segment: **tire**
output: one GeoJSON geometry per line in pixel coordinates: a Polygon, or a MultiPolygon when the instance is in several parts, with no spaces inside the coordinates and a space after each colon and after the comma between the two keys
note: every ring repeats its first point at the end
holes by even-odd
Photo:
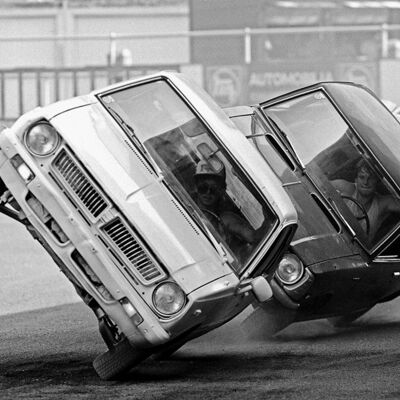
{"type": "Polygon", "coordinates": [[[151,355],[151,352],[137,351],[130,345],[129,341],[126,338],[111,349],[97,357],[93,362],[94,369],[101,379],[106,380],[119,380],[132,368],[151,355]]]}

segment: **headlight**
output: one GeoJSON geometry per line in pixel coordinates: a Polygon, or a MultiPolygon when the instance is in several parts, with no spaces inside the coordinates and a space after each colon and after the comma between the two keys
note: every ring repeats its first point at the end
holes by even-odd
{"type": "Polygon", "coordinates": [[[175,283],[171,282],[166,282],[159,285],[155,290],[153,294],[153,303],[155,307],[159,312],[163,314],[170,315],[177,313],[181,310],[185,303],[185,295],[181,288],[175,283]]]}
{"type": "Polygon", "coordinates": [[[304,267],[302,262],[300,261],[298,257],[293,254],[285,254],[280,262],[278,267],[276,271],[277,276],[283,283],[288,285],[293,284],[299,281],[303,275],[304,271],[304,267]]]}
{"type": "Polygon", "coordinates": [[[57,132],[53,126],[46,122],[39,122],[28,129],[26,133],[24,138],[25,144],[28,150],[33,154],[37,156],[44,156],[48,155],[54,151],[58,146],[60,138],[57,132]]]}

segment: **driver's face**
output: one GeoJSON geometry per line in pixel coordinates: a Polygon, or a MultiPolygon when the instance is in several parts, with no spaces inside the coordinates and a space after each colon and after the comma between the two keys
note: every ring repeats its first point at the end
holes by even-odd
{"type": "Polygon", "coordinates": [[[203,178],[197,185],[197,191],[199,199],[202,204],[207,207],[212,207],[216,205],[223,193],[223,189],[218,181],[212,178],[203,178]]]}
{"type": "Polygon", "coordinates": [[[378,181],[376,176],[372,174],[367,170],[363,168],[358,172],[355,183],[356,183],[357,189],[358,191],[362,196],[369,197],[373,196],[375,192],[377,183],[378,181]]]}

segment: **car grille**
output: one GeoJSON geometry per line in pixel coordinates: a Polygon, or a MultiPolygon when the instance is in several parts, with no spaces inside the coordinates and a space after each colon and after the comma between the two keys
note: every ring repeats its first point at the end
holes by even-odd
{"type": "Polygon", "coordinates": [[[63,149],[56,158],[53,163],[53,167],[58,173],[59,177],[61,177],[64,184],[72,190],[72,191],[80,201],[83,207],[92,217],[97,218],[102,212],[106,210],[109,205],[105,198],[95,186],[88,175],[72,157],[63,149]]]}
{"type": "Polygon", "coordinates": [[[136,271],[145,283],[152,283],[155,281],[165,277],[165,273],[153,260],[141,244],[135,237],[131,231],[120,218],[116,218],[103,227],[102,230],[108,239],[108,241],[116,252],[125,259],[125,263],[131,267],[135,271],[136,271]]]}

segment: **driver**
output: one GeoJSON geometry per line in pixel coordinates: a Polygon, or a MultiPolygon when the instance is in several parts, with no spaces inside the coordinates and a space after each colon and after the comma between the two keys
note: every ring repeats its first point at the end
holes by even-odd
{"type": "Polygon", "coordinates": [[[354,199],[357,203],[350,200],[346,202],[352,213],[358,218],[361,225],[366,232],[367,230],[367,217],[369,221],[369,237],[373,238],[384,220],[390,212],[400,213],[400,205],[398,201],[390,195],[382,195],[377,192],[377,186],[379,179],[365,160],[361,159],[356,166],[356,177],[354,183],[339,179],[331,182],[342,195],[354,199]],[[356,204],[358,203],[364,208],[366,215],[362,216],[363,210],[356,204]]]}
{"type": "Polygon", "coordinates": [[[219,233],[233,251],[238,250],[238,246],[249,245],[257,243],[262,237],[268,222],[266,218],[261,226],[255,230],[250,225],[233,207],[228,205],[226,191],[226,174],[224,166],[217,172],[205,161],[200,161],[197,165],[196,172],[194,177],[197,195],[196,197],[198,205],[219,233]]]}

